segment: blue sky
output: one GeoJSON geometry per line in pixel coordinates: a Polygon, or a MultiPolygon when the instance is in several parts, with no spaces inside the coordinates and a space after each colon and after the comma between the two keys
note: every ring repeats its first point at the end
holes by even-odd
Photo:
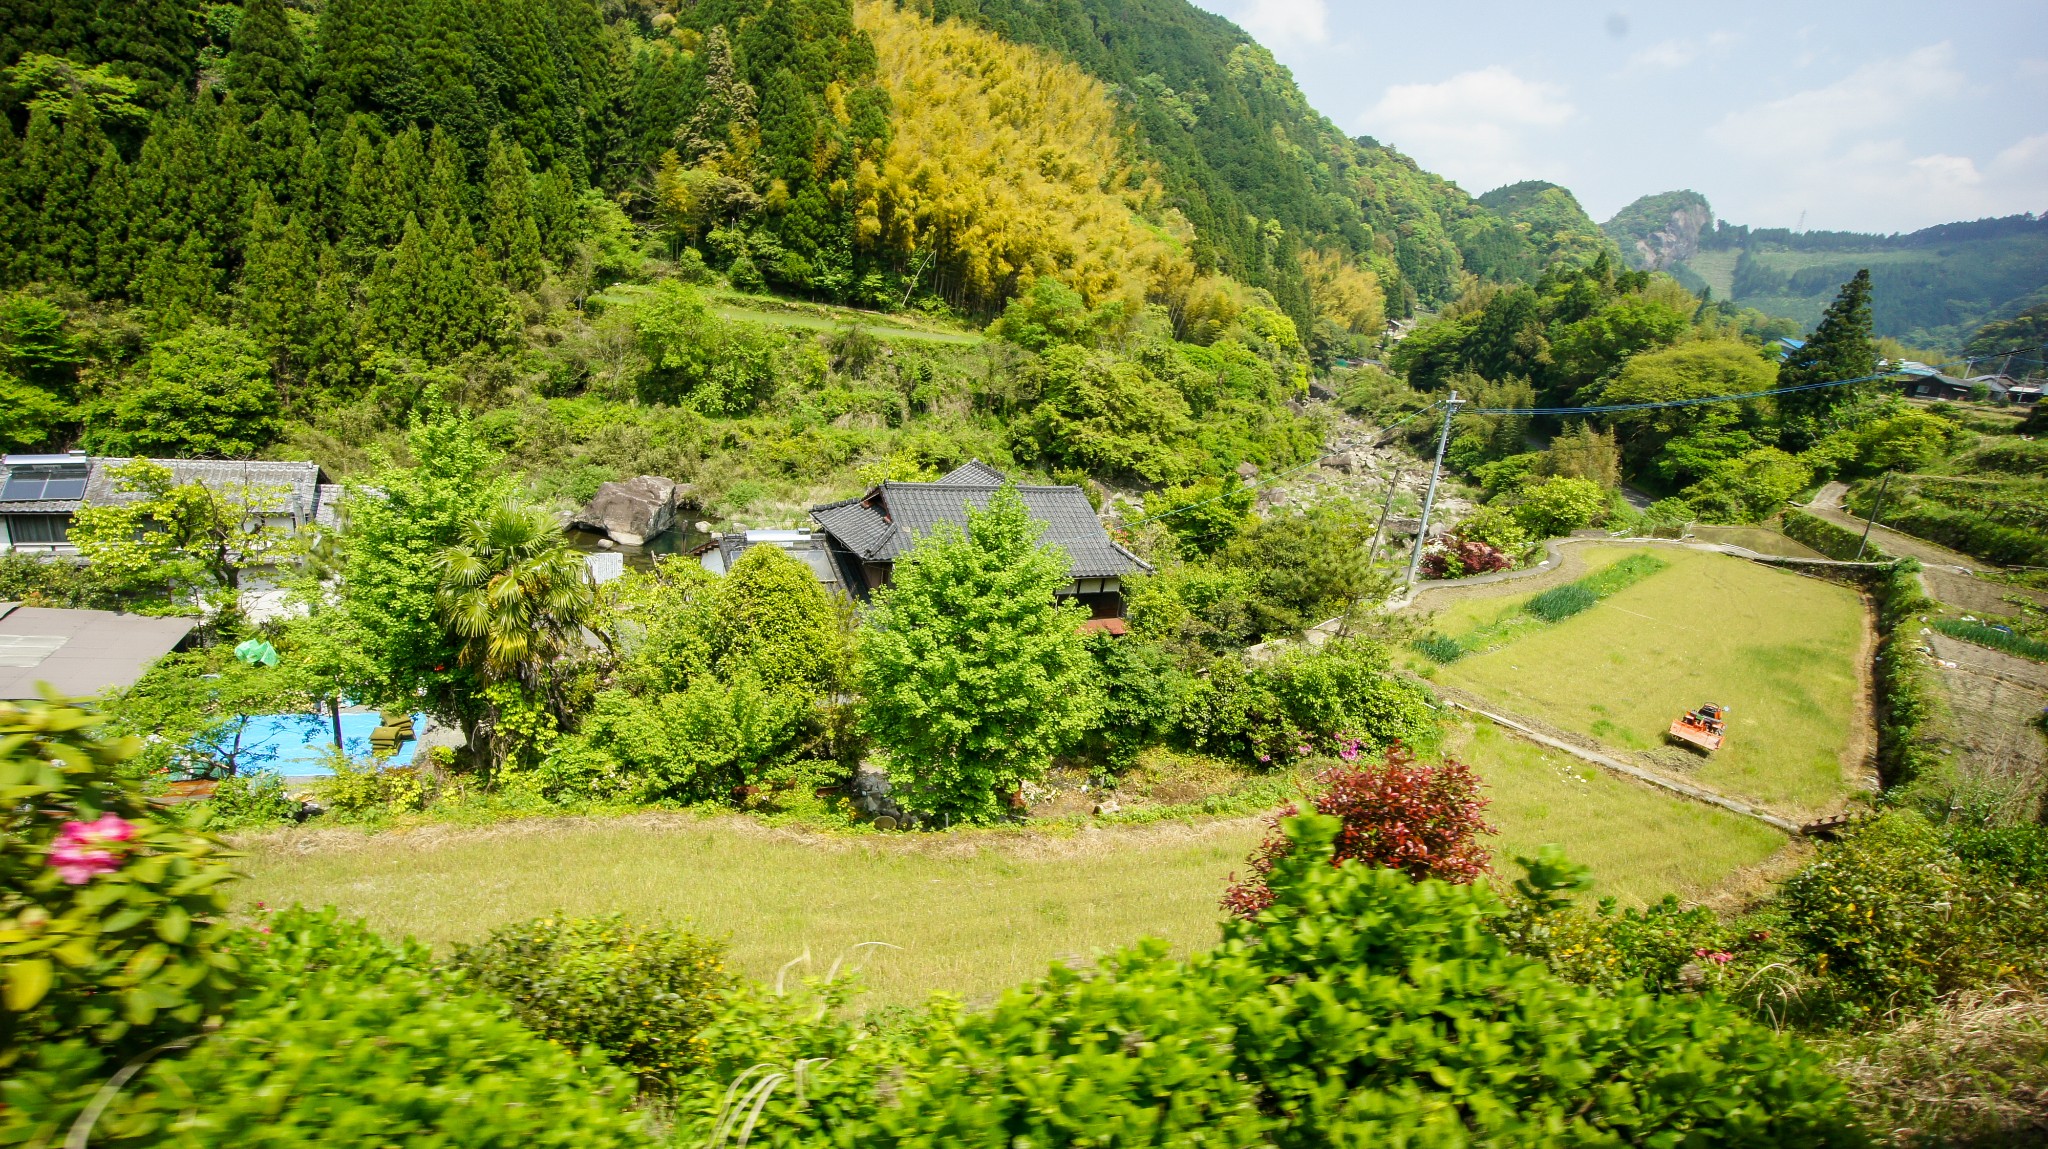
{"type": "Polygon", "coordinates": [[[1942,222],[2048,209],[2048,3],[2038,0],[1760,2],[1736,0],[1700,5],[1471,0],[1394,4],[1331,0],[1194,0],[1240,23],[1292,70],[1312,103],[1347,132],[1376,136],[1476,194],[1520,179],[1547,179],[1570,187],[1600,221],[1640,195],[1688,187],[1707,195],[1721,218],[1754,226],[1796,226],[1803,211],[1807,229],[1906,231],[1942,222]]]}

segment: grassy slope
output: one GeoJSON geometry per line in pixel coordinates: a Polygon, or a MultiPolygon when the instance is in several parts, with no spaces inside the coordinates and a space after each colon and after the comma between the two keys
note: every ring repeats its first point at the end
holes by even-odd
{"type": "MultiPolygon", "coordinates": [[[[1733,706],[1728,745],[1697,768],[1700,780],[1723,791],[1788,809],[1820,808],[1845,788],[1840,758],[1849,741],[1856,683],[1854,660],[1860,645],[1860,601],[1846,588],[1715,554],[1659,548],[1671,566],[1580,615],[1441,669],[1442,680],[1516,710],[1631,750],[1659,747],[1671,719],[1704,701],[1733,706]]],[[[1457,622],[1446,619],[1445,633],[1458,635],[1457,622]]],[[[1470,602],[1453,609],[1475,615],[1470,602]]]]}
{"type": "Polygon", "coordinates": [[[1659,899],[1666,891],[1690,898],[1705,895],[1739,869],[1762,862],[1787,843],[1784,835],[1752,820],[1705,805],[1681,800],[1621,779],[1564,754],[1502,733],[1488,722],[1459,728],[1449,749],[1487,781],[1492,802],[1487,815],[1502,831],[1492,842],[1497,876],[1509,881],[1521,874],[1513,859],[1551,843],[1562,847],[1571,860],[1591,867],[1598,895],[1610,895],[1631,906],[1659,899]]]}

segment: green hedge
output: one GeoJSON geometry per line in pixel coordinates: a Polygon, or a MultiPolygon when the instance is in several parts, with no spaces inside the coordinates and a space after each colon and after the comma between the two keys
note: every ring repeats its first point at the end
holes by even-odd
{"type": "MultiPolygon", "coordinates": [[[[1801,510],[1788,508],[1784,513],[1782,530],[1786,536],[1811,548],[1830,558],[1842,561],[1856,561],[1862,534],[1801,510]]],[[[1873,543],[1863,549],[1863,561],[1890,561],[1891,557],[1873,543]]]]}
{"type": "Polygon", "coordinates": [[[1600,570],[1537,595],[1520,609],[1457,639],[1432,632],[1410,642],[1411,647],[1440,664],[1447,664],[1467,655],[1511,640],[1525,631],[1540,628],[1541,624],[1558,622],[1591,608],[1598,602],[1669,566],[1667,562],[1654,554],[1643,552],[1628,556],[1600,570]]]}
{"type": "Polygon", "coordinates": [[[1939,704],[1932,672],[1918,648],[1916,629],[1909,624],[1915,615],[1933,605],[1918,585],[1919,562],[1908,558],[1892,565],[1875,587],[1880,636],[1875,673],[1877,691],[1878,757],[1880,780],[1887,790],[1917,781],[1939,758],[1927,727],[1939,704]]]}

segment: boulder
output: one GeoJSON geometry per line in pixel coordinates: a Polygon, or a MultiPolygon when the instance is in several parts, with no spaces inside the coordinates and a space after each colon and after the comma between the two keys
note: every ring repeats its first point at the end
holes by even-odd
{"type": "Polygon", "coordinates": [[[573,525],[603,534],[619,544],[639,546],[673,526],[678,504],[685,488],[668,479],[644,475],[621,482],[608,482],[602,485],[589,503],[571,520],[573,525]]]}

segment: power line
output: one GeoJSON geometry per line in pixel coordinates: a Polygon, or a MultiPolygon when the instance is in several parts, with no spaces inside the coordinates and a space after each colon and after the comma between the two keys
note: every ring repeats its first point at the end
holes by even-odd
{"type": "Polygon", "coordinates": [[[1473,408],[1466,413],[1493,415],[1531,415],[1598,414],[1683,407],[1752,400],[1786,394],[1879,381],[1897,377],[1902,372],[1892,371],[1860,377],[1757,391],[1668,401],[1550,408],[1473,408]]]}

